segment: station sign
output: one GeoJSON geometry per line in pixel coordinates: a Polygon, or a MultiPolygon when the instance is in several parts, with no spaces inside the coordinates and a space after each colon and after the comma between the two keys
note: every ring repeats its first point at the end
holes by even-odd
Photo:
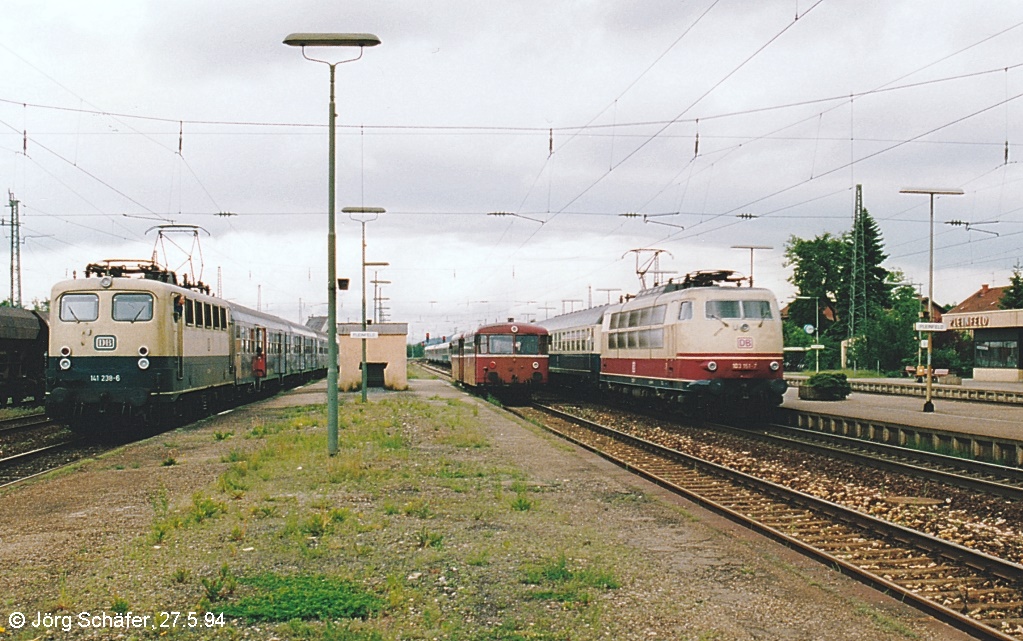
{"type": "Polygon", "coordinates": [[[944,323],[924,322],[917,322],[915,325],[915,331],[939,332],[946,331],[948,326],[944,323]]]}
{"type": "Polygon", "coordinates": [[[354,339],[375,339],[379,336],[378,332],[374,331],[352,331],[349,336],[354,339]]]}

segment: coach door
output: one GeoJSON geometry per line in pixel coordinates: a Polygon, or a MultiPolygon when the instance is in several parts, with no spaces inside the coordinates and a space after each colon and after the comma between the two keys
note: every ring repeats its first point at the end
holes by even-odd
{"type": "Polygon", "coordinates": [[[190,317],[194,319],[192,305],[192,301],[185,298],[184,296],[179,295],[175,298],[176,352],[176,375],[178,380],[184,379],[184,338],[186,325],[190,317]],[[181,318],[184,312],[185,318],[181,318]],[[177,311],[180,307],[181,311],[177,311]]]}
{"type": "Polygon", "coordinates": [[[465,338],[459,338],[455,352],[456,356],[453,360],[457,365],[455,372],[455,381],[464,381],[465,353],[465,338]]]}
{"type": "Polygon", "coordinates": [[[252,358],[252,374],[257,380],[265,377],[267,373],[267,332],[265,327],[256,326],[252,330],[253,345],[255,353],[252,358]]]}

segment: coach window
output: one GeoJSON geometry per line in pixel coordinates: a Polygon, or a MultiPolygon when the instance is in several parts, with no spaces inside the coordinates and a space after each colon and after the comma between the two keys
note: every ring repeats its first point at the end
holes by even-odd
{"type": "Polygon", "coordinates": [[[153,317],[153,295],[146,293],[119,293],[112,296],[112,320],[133,322],[140,321],[150,321],[153,317]]]}
{"type": "Polygon", "coordinates": [[[66,294],[61,297],[60,306],[60,318],[62,321],[75,322],[83,322],[94,321],[98,319],[98,313],[99,305],[98,296],[94,294],[66,294]]]}
{"type": "Polygon", "coordinates": [[[691,320],[693,316],[693,305],[692,301],[681,301],[679,316],[679,320],[691,320]]]}

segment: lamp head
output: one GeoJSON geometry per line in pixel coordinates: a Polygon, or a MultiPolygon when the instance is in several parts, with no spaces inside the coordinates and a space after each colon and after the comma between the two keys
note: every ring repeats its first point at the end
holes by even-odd
{"type": "Polygon", "coordinates": [[[308,46],[329,47],[347,46],[352,47],[363,47],[379,45],[381,41],[376,35],[365,33],[292,33],[284,39],[284,44],[291,46],[304,47],[308,46]]]}

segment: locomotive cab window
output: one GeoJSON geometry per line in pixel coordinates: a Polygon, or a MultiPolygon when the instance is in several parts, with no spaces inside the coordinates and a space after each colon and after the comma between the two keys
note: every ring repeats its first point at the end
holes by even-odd
{"type": "Polygon", "coordinates": [[[190,326],[194,326],[195,322],[194,303],[191,299],[185,299],[185,315],[186,325],[190,326]]]}
{"type": "Polygon", "coordinates": [[[112,296],[112,317],[114,321],[136,322],[153,320],[153,295],[146,293],[119,293],[112,296]]]}
{"type": "Polygon", "coordinates": [[[772,319],[770,302],[765,300],[747,300],[743,302],[743,312],[744,318],[753,320],[772,319]]]}
{"type": "Polygon", "coordinates": [[[693,301],[686,300],[681,302],[680,307],[679,316],[679,320],[691,320],[693,316],[693,301]]]}
{"type": "Polygon", "coordinates": [[[707,300],[706,305],[706,314],[708,318],[731,319],[764,320],[773,318],[769,301],[761,300],[707,300]]]}
{"type": "Polygon", "coordinates": [[[59,316],[62,321],[73,322],[86,322],[98,320],[99,306],[99,302],[97,294],[66,294],[61,297],[59,310],[60,314],[59,316]]]}

